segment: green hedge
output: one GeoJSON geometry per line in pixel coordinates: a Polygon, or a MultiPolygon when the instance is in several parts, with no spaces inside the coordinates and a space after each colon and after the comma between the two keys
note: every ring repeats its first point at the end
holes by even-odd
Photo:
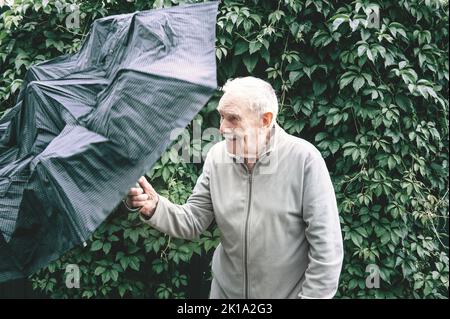
{"type": "MultiPolygon", "coordinates": [[[[280,106],[279,123],[290,133],[314,143],[326,159],[336,190],[345,244],[345,258],[337,298],[448,298],[448,153],[449,149],[448,108],[448,2],[439,0],[355,1],[289,0],[271,1],[267,0],[235,1],[221,2],[217,25],[217,54],[219,86],[228,78],[252,74],[271,82],[279,94],[280,106]],[[380,287],[371,289],[365,286],[373,264],[380,269],[380,287]],[[369,11],[379,6],[379,23],[369,11]]],[[[219,232],[213,227],[195,242],[174,239],[142,225],[135,216],[118,211],[96,231],[86,247],[76,249],[30,278],[34,287],[53,297],[136,297],[181,298],[195,296],[199,281],[204,284],[200,296],[207,296],[211,253],[219,240],[219,232]],[[65,265],[79,264],[81,271],[81,289],[67,289],[65,285],[65,265]]],[[[64,0],[56,2],[65,6],[70,3],[81,12],[79,29],[67,29],[64,22],[68,14],[54,1],[22,0],[2,9],[0,24],[0,112],[12,106],[26,70],[33,63],[78,50],[92,21],[101,16],[185,3],[189,1],[64,0]]],[[[177,203],[183,203],[189,195],[201,169],[201,164],[176,163],[171,160],[176,153],[165,153],[149,175],[158,191],[177,203]]],[[[218,116],[214,110],[220,97],[218,93],[195,120],[203,127],[218,127],[218,116]]],[[[196,145],[209,142],[193,140],[189,149],[192,155],[200,151],[196,145]]]]}

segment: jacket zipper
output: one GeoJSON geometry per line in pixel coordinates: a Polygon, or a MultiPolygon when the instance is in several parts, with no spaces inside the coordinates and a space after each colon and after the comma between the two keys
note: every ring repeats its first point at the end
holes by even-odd
{"type": "Polygon", "coordinates": [[[244,298],[248,300],[248,264],[247,266],[248,260],[248,254],[247,250],[248,242],[248,226],[250,211],[251,206],[252,186],[252,177],[254,169],[254,166],[253,169],[249,172],[248,168],[247,170],[248,174],[249,188],[249,195],[248,202],[246,219],[245,223],[244,244],[244,298]]]}
{"type": "MultiPolygon", "coordinates": [[[[244,168],[245,168],[248,175],[249,187],[249,195],[248,202],[246,219],[245,223],[244,244],[244,299],[248,299],[249,294],[248,279],[248,254],[247,250],[248,242],[248,227],[250,212],[251,205],[252,189],[252,185],[253,173],[257,165],[260,162],[258,158],[250,171],[247,166],[248,165],[243,164],[244,168]]],[[[264,153],[263,156],[265,155],[264,153]]]]}

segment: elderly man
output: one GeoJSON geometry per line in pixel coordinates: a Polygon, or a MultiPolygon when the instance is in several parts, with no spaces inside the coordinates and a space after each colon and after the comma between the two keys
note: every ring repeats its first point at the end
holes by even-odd
{"type": "Polygon", "coordinates": [[[130,188],[126,201],[128,208],[138,210],[144,222],[161,231],[175,237],[190,239],[197,237],[215,220],[221,232],[221,242],[215,251],[212,262],[213,279],[209,298],[332,298],[336,292],[343,256],[343,247],[338,213],[334,191],[325,162],[317,149],[307,141],[288,134],[276,123],[278,104],[275,92],[267,82],[253,77],[245,77],[228,81],[223,88],[224,94],[219,103],[218,110],[221,116],[220,132],[226,139],[214,145],[207,154],[202,173],[198,179],[192,194],[184,205],[177,205],[157,193],[143,176],[139,180],[139,187],[130,188]]]}

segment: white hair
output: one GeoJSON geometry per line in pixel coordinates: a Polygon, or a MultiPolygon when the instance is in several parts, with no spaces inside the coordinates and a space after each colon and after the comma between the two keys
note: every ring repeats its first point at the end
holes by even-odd
{"type": "Polygon", "coordinates": [[[245,98],[251,110],[261,115],[267,112],[271,112],[273,116],[271,125],[275,123],[278,112],[278,100],[275,91],[269,83],[261,79],[250,76],[238,78],[228,80],[224,85],[222,89],[222,92],[245,98]]]}

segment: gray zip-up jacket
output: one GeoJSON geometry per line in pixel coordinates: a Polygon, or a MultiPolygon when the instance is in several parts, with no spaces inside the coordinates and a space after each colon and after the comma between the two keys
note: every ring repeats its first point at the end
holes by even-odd
{"type": "Polygon", "coordinates": [[[157,229],[174,237],[189,239],[197,238],[215,219],[221,233],[221,242],[214,252],[212,263],[213,281],[211,287],[210,298],[332,298],[336,292],[343,259],[343,246],[339,218],[333,186],[324,160],[318,150],[309,142],[288,134],[276,123],[267,149],[250,172],[244,163],[227,152],[224,140],[211,148],[206,157],[202,173],[198,179],[192,194],[184,205],[176,205],[161,195],[154,215],[145,222],[157,229]]]}

